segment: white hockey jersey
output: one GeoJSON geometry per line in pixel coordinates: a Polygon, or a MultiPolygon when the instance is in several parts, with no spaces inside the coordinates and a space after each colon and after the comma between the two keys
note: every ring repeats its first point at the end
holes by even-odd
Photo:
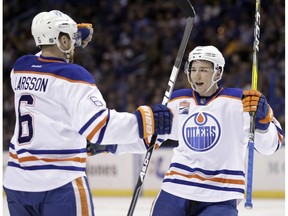
{"type": "MultiPolygon", "coordinates": [[[[215,94],[208,98],[200,98],[197,93],[190,89],[183,89],[174,92],[168,105],[174,113],[172,133],[169,135],[158,136],[158,145],[167,139],[175,140],[179,143],[178,147],[174,148],[174,152],[170,166],[164,178],[161,188],[165,191],[180,197],[196,201],[215,202],[234,199],[243,199],[245,186],[245,169],[244,164],[248,141],[249,122],[250,118],[247,112],[244,113],[241,99],[243,90],[234,88],[222,88],[220,87],[215,94]]],[[[262,154],[272,154],[280,147],[283,139],[283,133],[280,125],[276,119],[274,118],[267,131],[255,131],[255,148],[262,154]]]]}
{"type": "MultiPolygon", "coordinates": [[[[244,199],[245,181],[245,156],[247,151],[248,141],[248,135],[250,124],[250,117],[247,112],[243,112],[242,97],[243,90],[235,88],[220,88],[210,97],[205,98],[201,97],[191,89],[184,89],[173,92],[170,100],[168,106],[172,111],[174,116],[173,120],[172,131],[170,135],[158,135],[156,145],[160,145],[167,139],[178,141],[178,146],[173,149],[174,152],[169,169],[166,173],[161,187],[164,191],[189,200],[208,202],[217,202],[234,199],[244,199]]],[[[272,154],[281,147],[283,139],[283,132],[278,121],[274,118],[266,131],[255,130],[254,148],[260,153],[266,155],[272,154]]],[[[130,144],[126,145],[118,146],[117,154],[128,152],[135,153],[140,153],[142,150],[137,147],[141,145],[130,144]]]]}
{"type": "Polygon", "coordinates": [[[139,138],[137,119],[133,114],[116,112],[107,108],[101,94],[95,85],[92,75],[79,65],[66,63],[64,59],[31,55],[27,55],[18,59],[11,73],[11,83],[15,96],[16,125],[9,149],[10,156],[4,180],[4,186],[10,189],[22,191],[45,191],[57,188],[85,174],[86,166],[86,139],[93,143],[102,144],[116,144],[136,143],[139,138]]]}

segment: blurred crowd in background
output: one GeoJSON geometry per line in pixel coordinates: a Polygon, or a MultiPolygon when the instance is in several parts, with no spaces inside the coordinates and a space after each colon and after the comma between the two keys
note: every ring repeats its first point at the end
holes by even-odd
{"type": "MultiPolygon", "coordinates": [[[[33,17],[39,12],[57,9],[67,14],[78,23],[87,22],[93,24],[94,30],[93,39],[85,49],[76,48],[75,63],[80,64],[93,74],[97,86],[103,94],[109,108],[124,111],[134,112],[136,107],[143,104],[150,105],[163,102],[162,101],[185,27],[185,19],[172,0],[70,0],[30,0],[26,1],[16,0],[3,0],[3,126],[3,133],[4,150],[7,150],[13,132],[15,121],[14,100],[10,82],[10,73],[16,59],[25,54],[34,54],[39,51],[34,42],[31,32],[31,25],[33,17]]],[[[192,32],[184,58],[185,62],[188,54],[196,45],[214,45],[225,55],[226,63],[221,84],[227,87],[250,88],[254,33],[255,9],[255,0],[198,0],[193,4],[197,14],[192,32]]],[[[261,25],[259,63],[259,90],[264,93],[274,111],[274,114],[285,129],[285,40],[285,0],[272,0],[270,1],[262,1],[261,14],[261,25]]],[[[191,88],[181,66],[175,88],[191,88]]]]}

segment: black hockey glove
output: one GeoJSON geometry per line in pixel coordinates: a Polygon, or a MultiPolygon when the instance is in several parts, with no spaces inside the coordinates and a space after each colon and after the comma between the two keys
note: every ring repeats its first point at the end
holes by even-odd
{"type": "Polygon", "coordinates": [[[103,145],[88,143],[86,147],[87,152],[88,156],[93,156],[97,154],[105,153],[109,153],[109,152],[113,154],[115,154],[115,153],[117,149],[117,145],[103,145]]]}

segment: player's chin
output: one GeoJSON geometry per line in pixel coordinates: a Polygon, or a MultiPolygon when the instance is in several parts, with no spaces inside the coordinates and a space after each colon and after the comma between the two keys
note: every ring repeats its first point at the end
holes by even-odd
{"type": "Polygon", "coordinates": [[[199,93],[203,93],[207,90],[206,89],[203,85],[203,84],[198,85],[200,84],[196,84],[195,87],[196,87],[196,91],[199,93]]]}

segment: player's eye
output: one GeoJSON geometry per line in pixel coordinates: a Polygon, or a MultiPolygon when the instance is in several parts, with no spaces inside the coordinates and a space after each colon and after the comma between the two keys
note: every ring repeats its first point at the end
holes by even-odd
{"type": "Polygon", "coordinates": [[[196,73],[197,71],[201,73],[206,73],[210,70],[206,68],[201,68],[197,70],[196,68],[191,68],[189,72],[192,72],[196,73]]]}
{"type": "Polygon", "coordinates": [[[205,68],[200,68],[198,71],[200,72],[207,73],[209,70],[205,68]]]}

